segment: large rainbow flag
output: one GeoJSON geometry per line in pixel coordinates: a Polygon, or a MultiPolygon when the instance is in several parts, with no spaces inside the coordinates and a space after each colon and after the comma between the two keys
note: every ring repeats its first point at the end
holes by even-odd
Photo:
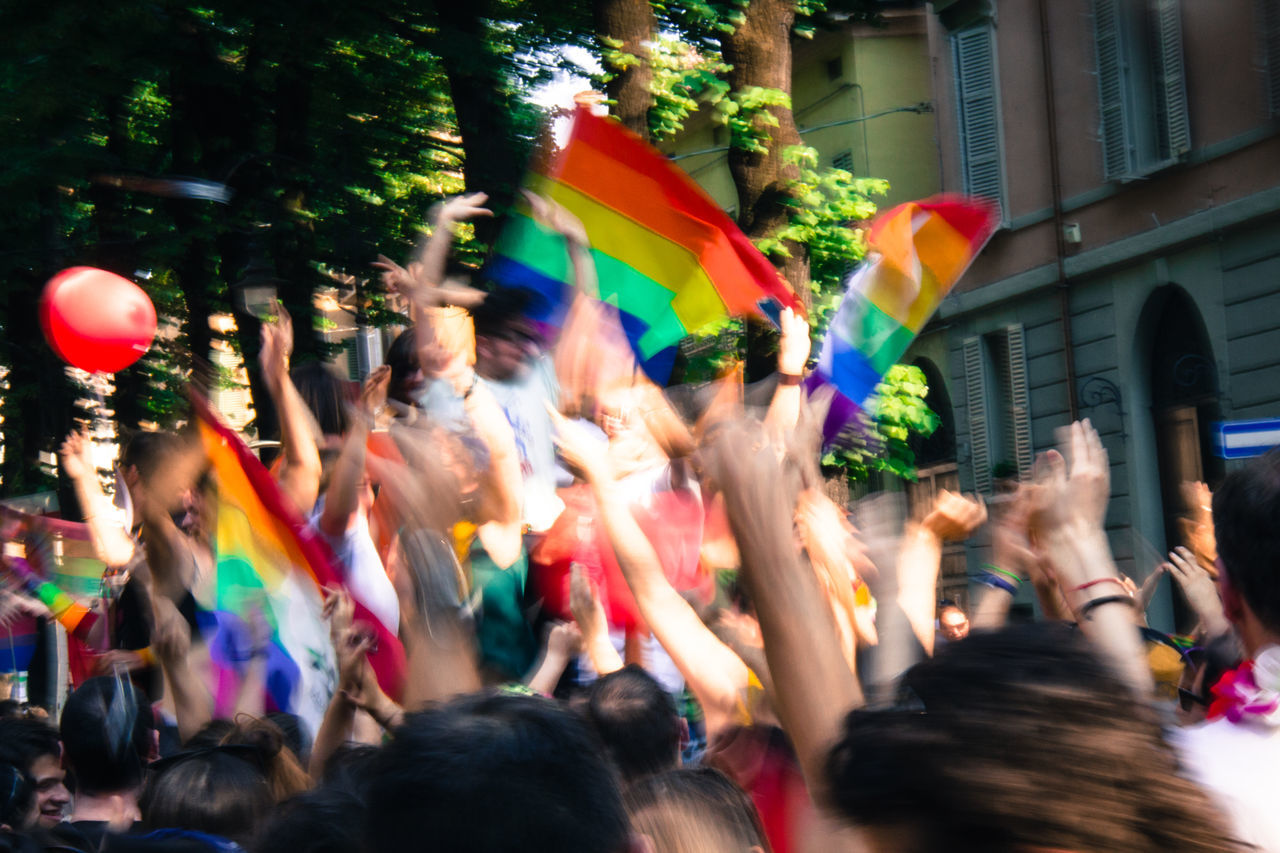
{"type": "MultiPolygon", "coordinates": [[[[773,313],[783,305],[804,312],[799,300],[783,278],[720,208],[676,165],[613,119],[594,115],[588,108],[578,108],[565,146],[532,169],[527,188],[562,204],[585,224],[598,277],[598,298],[619,308],[622,325],[642,365],[655,380],[666,381],[678,341],[726,314],[773,313]]],[[[517,209],[504,229],[487,274],[499,284],[531,290],[542,297],[542,309],[534,318],[557,326],[567,307],[572,273],[563,238],[534,221],[525,210],[517,209]]]]}
{"type": "Polygon", "coordinates": [[[984,200],[955,196],[939,196],[924,201],[910,202],[893,208],[875,219],[868,234],[873,258],[852,276],[846,294],[828,328],[810,384],[831,384],[846,400],[834,406],[825,431],[829,434],[843,425],[874,391],[881,378],[900,357],[993,234],[1000,220],[997,210],[984,200]]]}
{"type": "MultiPolygon", "coordinates": [[[[208,646],[224,680],[245,662],[254,631],[269,629],[271,638],[267,647],[267,689],[270,706],[299,715],[316,730],[336,686],[336,668],[328,629],[321,616],[324,588],[342,586],[342,577],[331,549],[286,501],[272,476],[234,431],[220,421],[205,400],[192,393],[199,434],[213,470],[218,492],[215,539],[216,571],[212,585],[198,592],[199,603],[213,614],[208,646]]],[[[356,618],[375,632],[377,643],[369,658],[383,688],[392,696],[400,695],[404,674],[404,651],[398,639],[357,601],[356,618]]]]}

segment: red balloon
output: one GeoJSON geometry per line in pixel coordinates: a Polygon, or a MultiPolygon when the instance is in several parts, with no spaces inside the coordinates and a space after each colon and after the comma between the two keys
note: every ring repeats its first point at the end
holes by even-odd
{"type": "Polygon", "coordinates": [[[145,354],[153,341],[157,328],[157,315],[151,300],[144,291],[131,281],[108,271],[89,267],[74,267],[60,272],[45,285],[40,304],[40,320],[46,340],[58,356],[71,365],[90,372],[115,373],[131,365],[145,354]]]}

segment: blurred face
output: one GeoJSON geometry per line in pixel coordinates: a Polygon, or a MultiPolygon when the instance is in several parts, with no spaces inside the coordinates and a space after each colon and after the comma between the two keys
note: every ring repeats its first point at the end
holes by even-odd
{"type": "Polygon", "coordinates": [[[955,608],[949,608],[942,613],[940,620],[940,630],[945,639],[950,642],[954,642],[964,639],[969,633],[969,621],[963,612],[955,608]]]}
{"type": "Polygon", "coordinates": [[[70,794],[64,783],[65,773],[61,766],[59,757],[51,755],[42,755],[31,764],[30,773],[36,788],[36,805],[39,826],[46,829],[57,826],[62,820],[64,810],[70,803],[70,794]]]}
{"type": "Polygon", "coordinates": [[[482,375],[495,380],[504,381],[516,378],[527,368],[527,361],[536,354],[537,346],[528,331],[517,324],[504,329],[500,335],[478,337],[476,343],[477,369],[482,375]]]}

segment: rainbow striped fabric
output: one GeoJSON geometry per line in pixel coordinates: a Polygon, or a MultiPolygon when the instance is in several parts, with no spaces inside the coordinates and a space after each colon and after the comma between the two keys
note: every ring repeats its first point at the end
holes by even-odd
{"type": "MultiPolygon", "coordinates": [[[[200,605],[214,614],[207,631],[211,656],[221,669],[222,687],[244,666],[257,631],[270,632],[266,652],[268,705],[300,715],[316,731],[336,684],[336,667],[328,629],[321,616],[324,588],[342,586],[342,577],[330,548],[287,502],[271,475],[235,432],[218,419],[206,401],[192,393],[193,404],[202,444],[210,460],[218,491],[215,539],[216,570],[213,587],[197,594],[200,605]]],[[[399,696],[404,676],[404,652],[399,640],[357,601],[355,618],[376,632],[376,648],[369,658],[382,686],[391,696],[399,696]]]]}
{"type": "Polygon", "coordinates": [[[875,257],[852,276],[847,292],[827,332],[814,373],[814,381],[833,385],[847,401],[845,409],[862,405],[874,391],[882,376],[901,356],[992,235],[999,221],[998,211],[983,200],[955,196],[941,196],[897,206],[878,217],[870,228],[869,243],[875,257]]]}
{"type": "MultiPolygon", "coordinates": [[[[598,298],[619,308],[622,325],[641,364],[654,380],[666,381],[679,340],[726,315],[773,313],[783,305],[804,312],[790,286],[721,209],[679,167],[617,122],[578,108],[565,147],[534,167],[526,187],[559,203],[584,222],[598,278],[598,298]]],[[[567,306],[572,270],[563,239],[518,209],[505,227],[488,270],[489,277],[501,285],[528,289],[541,296],[544,303],[533,319],[559,326],[567,306]]]]}

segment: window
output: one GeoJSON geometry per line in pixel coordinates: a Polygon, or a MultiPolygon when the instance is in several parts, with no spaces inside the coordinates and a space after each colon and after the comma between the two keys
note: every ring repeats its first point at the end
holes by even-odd
{"type": "Polygon", "coordinates": [[[1261,67],[1264,78],[1264,92],[1266,113],[1269,118],[1280,118],[1280,0],[1257,0],[1257,20],[1261,43],[1261,67]]]}
{"type": "Polygon", "coordinates": [[[1011,325],[999,331],[965,340],[963,348],[971,463],[977,492],[990,493],[996,479],[1023,478],[1029,475],[1032,463],[1029,398],[1023,326],[1011,325]]]}
{"type": "Polygon", "coordinates": [[[994,27],[989,22],[979,26],[954,33],[951,37],[957,95],[956,99],[963,187],[965,193],[987,199],[1000,207],[1002,221],[1007,218],[998,78],[996,64],[994,27]]]}
{"type": "Polygon", "coordinates": [[[837,57],[827,60],[825,64],[827,78],[829,82],[834,82],[842,78],[844,73],[843,57],[837,57]]]}
{"type": "Polygon", "coordinates": [[[1104,177],[1108,180],[1130,180],[1171,165],[1191,150],[1183,58],[1180,7],[1181,0],[1094,0],[1093,8],[1099,104],[1099,130],[1103,152],[1104,177]]]}
{"type": "Polygon", "coordinates": [[[853,156],[851,151],[846,150],[836,155],[832,160],[832,167],[838,169],[846,171],[852,174],[854,170],[853,156]]]}

